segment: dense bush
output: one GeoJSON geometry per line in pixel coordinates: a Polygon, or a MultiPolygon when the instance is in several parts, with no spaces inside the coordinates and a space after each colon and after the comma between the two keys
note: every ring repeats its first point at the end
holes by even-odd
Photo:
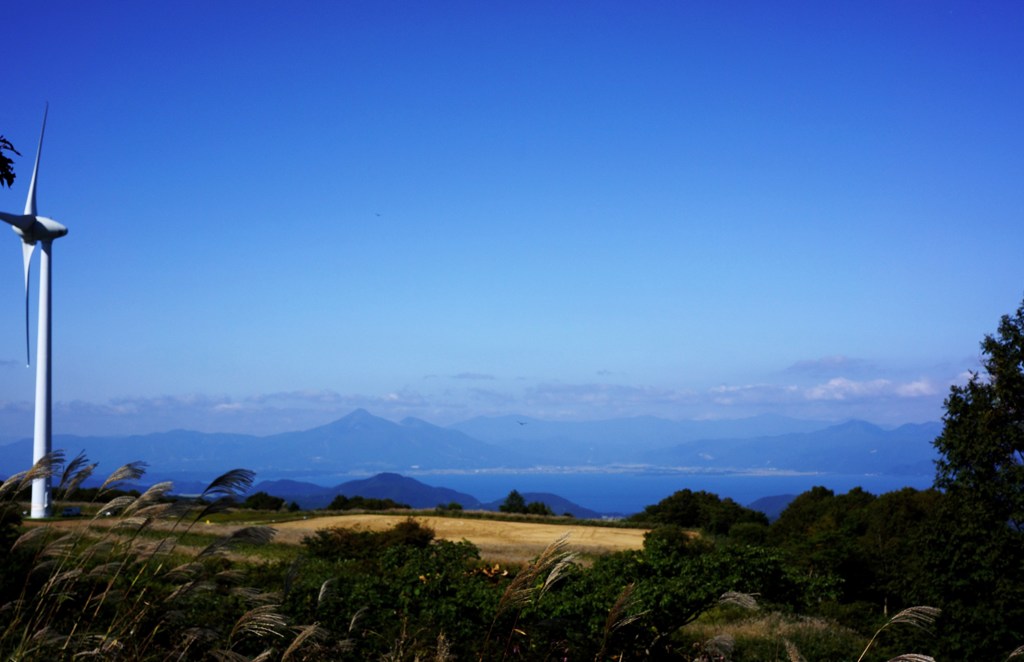
{"type": "Polygon", "coordinates": [[[640,523],[654,525],[672,525],[690,528],[699,528],[711,534],[727,534],[734,525],[742,523],[752,523],[768,526],[767,517],[762,513],[741,506],[729,498],[722,499],[717,495],[703,491],[694,492],[688,489],[683,489],[664,499],[657,504],[647,506],[644,511],[632,516],[629,520],[640,523]]]}
{"type": "Polygon", "coordinates": [[[536,501],[527,503],[522,495],[516,490],[512,490],[499,507],[499,512],[514,514],[528,514],[546,516],[552,516],[555,514],[548,505],[542,502],[536,501]]]}
{"type": "Polygon", "coordinates": [[[276,511],[281,509],[285,504],[285,499],[270,495],[262,490],[247,497],[241,504],[243,508],[258,510],[265,510],[276,511]]]}
{"type": "Polygon", "coordinates": [[[411,505],[396,502],[388,497],[383,499],[358,496],[349,497],[339,493],[328,506],[328,510],[376,510],[411,509],[411,505]]]}
{"type": "Polygon", "coordinates": [[[362,560],[376,557],[389,547],[401,545],[420,548],[424,548],[432,542],[436,533],[430,528],[422,525],[409,517],[388,530],[380,532],[362,531],[341,527],[334,527],[316,530],[312,535],[303,538],[302,543],[311,556],[327,559],[353,559],[362,560]]]}

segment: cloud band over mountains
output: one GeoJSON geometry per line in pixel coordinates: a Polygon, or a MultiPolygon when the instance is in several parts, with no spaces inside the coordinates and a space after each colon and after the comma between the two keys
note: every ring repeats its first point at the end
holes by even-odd
{"type": "MultiPolygon", "coordinates": [[[[736,385],[719,385],[703,389],[685,389],[596,382],[588,383],[503,381],[494,375],[481,380],[482,373],[462,373],[440,388],[431,390],[406,387],[378,394],[346,394],[327,389],[272,392],[239,397],[198,394],[116,398],[103,403],[80,400],[57,403],[53,414],[58,431],[73,434],[131,434],[176,429],[267,434],[322,425],[360,407],[393,421],[412,416],[443,425],[481,416],[519,414],[543,419],[592,420],[648,415],[672,419],[742,418],[766,413],[825,420],[863,419],[885,424],[938,420],[949,382],[923,377],[901,380],[886,378],[858,379],[837,376],[798,385],[794,380],[736,385]],[[487,381],[488,389],[476,384],[487,381]]],[[[0,402],[0,424],[14,436],[31,434],[32,408],[29,402],[0,402]]]]}

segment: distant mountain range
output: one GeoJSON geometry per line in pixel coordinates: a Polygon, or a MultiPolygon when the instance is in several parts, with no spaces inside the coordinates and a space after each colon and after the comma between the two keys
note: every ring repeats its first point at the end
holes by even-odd
{"type": "Polygon", "coordinates": [[[941,432],[941,423],[905,425],[894,430],[887,430],[863,421],[852,421],[811,432],[801,432],[749,439],[729,439],[701,440],[641,453],[639,457],[647,463],[662,466],[696,466],[727,471],[754,470],[785,470],[807,472],[835,471],[840,466],[845,473],[866,474],[918,475],[933,473],[936,456],[930,442],[941,432]]]}
{"type": "MultiPolygon", "coordinates": [[[[267,477],[312,476],[426,469],[467,469],[503,466],[526,466],[530,462],[513,450],[500,448],[472,438],[461,432],[410,418],[396,424],[360,409],[332,423],[308,430],[261,437],[235,434],[214,434],[183,430],[121,437],[84,437],[55,434],[52,447],[64,449],[70,457],[81,449],[102,467],[111,470],[128,462],[141,460],[149,463],[152,473],[202,480],[236,467],[245,467],[267,477]]],[[[25,468],[30,463],[32,440],[26,439],[0,447],[0,473],[11,473],[25,468]]]]}
{"type": "Polygon", "coordinates": [[[698,440],[737,439],[816,431],[829,427],[829,423],[794,419],[778,416],[765,415],[746,419],[687,421],[674,421],[653,417],[638,417],[582,422],[547,421],[520,416],[478,417],[449,427],[477,439],[504,448],[513,448],[526,455],[545,458],[545,464],[561,464],[571,466],[637,463],[639,454],[698,440]]]}
{"type": "MultiPolygon", "coordinates": [[[[422,509],[457,503],[467,510],[481,510],[498,511],[504,500],[485,503],[479,501],[476,497],[447,488],[427,485],[413,478],[391,473],[381,473],[366,479],[348,481],[333,487],[324,487],[311,483],[289,480],[263,481],[253,487],[252,492],[262,491],[297,503],[304,509],[324,508],[339,494],[350,497],[359,496],[370,498],[388,499],[422,509]]],[[[600,518],[602,514],[581,506],[554,494],[525,492],[521,494],[527,503],[538,501],[545,503],[556,514],[569,514],[578,518],[600,518]]]]}
{"type": "MultiPolygon", "coordinates": [[[[149,464],[148,480],[173,480],[181,493],[191,491],[227,470],[239,467],[252,469],[281,495],[305,494],[296,500],[325,498],[320,490],[351,487],[342,479],[386,473],[420,475],[497,470],[512,473],[534,467],[612,471],[676,471],[712,473],[787,472],[904,475],[931,475],[936,454],[931,442],[941,431],[941,423],[914,424],[889,430],[858,420],[837,425],[772,416],[729,421],[676,421],[647,417],[590,422],[554,422],[515,416],[474,419],[444,428],[412,417],[396,424],[359,409],[332,423],[308,430],[265,436],[204,433],[182,430],[154,434],[114,437],[54,436],[53,447],[64,450],[70,459],[81,450],[100,466],[97,473],[103,475],[128,462],[141,460],[149,464]],[[334,483],[335,488],[317,487],[334,483]]],[[[24,439],[0,446],[0,477],[20,471],[30,465],[32,440],[24,439]]],[[[454,500],[470,508],[472,497],[454,492],[447,496],[435,492],[413,505],[431,507],[454,500]]],[[[542,499],[557,512],[565,511],[548,499],[542,499]]],[[[566,502],[565,508],[580,507],[566,502]]]]}

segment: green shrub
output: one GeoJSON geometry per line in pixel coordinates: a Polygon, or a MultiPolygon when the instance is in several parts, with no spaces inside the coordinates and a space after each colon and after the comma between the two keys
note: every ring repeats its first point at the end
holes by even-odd
{"type": "Polygon", "coordinates": [[[389,498],[380,499],[358,496],[348,497],[339,493],[328,506],[328,510],[366,510],[373,511],[399,509],[411,509],[409,505],[396,502],[389,498]]]}
{"type": "Polygon", "coordinates": [[[683,489],[662,500],[657,504],[647,506],[642,512],[629,517],[630,521],[652,525],[673,525],[688,528],[699,528],[709,533],[718,534],[726,534],[736,523],[749,522],[767,525],[768,519],[763,513],[743,507],[728,498],[722,499],[716,495],[703,491],[694,492],[688,489],[683,489]]]}
{"type": "Polygon", "coordinates": [[[276,511],[280,510],[285,504],[285,499],[270,495],[264,491],[260,491],[249,496],[242,502],[241,506],[248,509],[276,511]]]}
{"type": "Polygon", "coordinates": [[[317,530],[312,535],[304,537],[302,542],[309,554],[315,557],[327,559],[350,559],[361,560],[374,559],[391,546],[400,545],[424,548],[433,541],[435,534],[432,528],[423,525],[412,518],[407,518],[388,530],[379,532],[367,531],[359,531],[343,527],[333,527],[317,530]]]}

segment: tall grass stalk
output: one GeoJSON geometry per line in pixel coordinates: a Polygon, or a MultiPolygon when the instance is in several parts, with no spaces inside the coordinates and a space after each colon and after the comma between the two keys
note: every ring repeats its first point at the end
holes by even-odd
{"type": "Polygon", "coordinates": [[[481,660],[488,659],[488,651],[494,630],[500,618],[507,613],[514,612],[513,621],[506,639],[501,659],[505,659],[509,653],[514,635],[521,632],[518,628],[518,622],[523,609],[527,605],[538,600],[562,577],[564,572],[576,560],[576,555],[567,549],[569,537],[568,533],[561,536],[546,547],[544,551],[519,572],[509,583],[499,600],[492,621],[485,638],[480,656],[481,660]]]}
{"type": "MultiPolygon", "coordinates": [[[[882,632],[893,626],[903,624],[918,628],[930,633],[931,629],[942,610],[928,606],[914,606],[903,610],[895,615],[875,632],[862,652],[857,662],[862,662],[882,632]]],[[[893,659],[909,662],[915,662],[913,656],[918,654],[910,654],[893,659]]],[[[926,656],[918,656],[923,660],[932,660],[926,656]]]]}
{"type": "Polygon", "coordinates": [[[617,631],[633,623],[642,617],[644,613],[632,613],[636,602],[635,595],[636,583],[631,583],[623,588],[609,612],[602,631],[602,639],[601,646],[594,660],[600,660],[605,658],[610,638],[617,631]]]}
{"type": "MultiPolygon", "coordinates": [[[[10,553],[26,565],[16,597],[0,607],[0,657],[12,660],[92,658],[105,659],[194,659],[208,656],[223,660],[250,659],[250,651],[264,641],[271,644],[253,659],[276,659],[278,641],[290,659],[296,657],[303,646],[316,640],[320,631],[316,625],[291,628],[277,609],[278,596],[238,585],[241,574],[229,569],[223,554],[238,545],[267,544],[274,534],[268,527],[244,527],[196,551],[178,548],[182,537],[209,514],[223,510],[252,484],[253,472],[237,469],[218,477],[203,491],[201,504],[166,500],[173,485],[167,482],[157,483],[138,496],[113,496],[112,491],[125,481],[143,477],[146,464],[136,462],[119,467],[102,483],[95,500],[105,500],[93,518],[70,528],[51,522],[29,526],[13,543],[10,553]],[[195,623],[205,593],[219,593],[228,597],[217,605],[242,605],[241,614],[233,623],[216,624],[223,614],[208,614],[208,622],[195,623]]],[[[57,493],[65,500],[96,470],[81,453],[65,466],[61,452],[55,452],[0,484],[0,508],[17,508],[17,498],[38,478],[60,477],[57,493]]]]}

